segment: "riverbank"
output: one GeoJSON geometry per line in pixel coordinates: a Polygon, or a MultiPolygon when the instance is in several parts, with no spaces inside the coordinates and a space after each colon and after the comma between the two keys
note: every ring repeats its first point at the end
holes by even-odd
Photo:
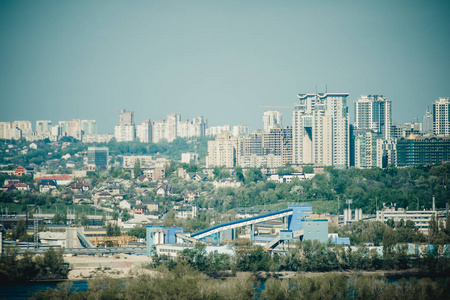
{"type": "Polygon", "coordinates": [[[119,254],[121,255],[116,255],[103,257],[89,256],[84,256],[82,255],[78,256],[64,257],[65,262],[69,263],[69,269],[68,280],[84,280],[93,278],[99,276],[105,276],[113,278],[124,278],[136,276],[140,274],[153,274],[157,271],[150,270],[143,267],[147,265],[151,262],[151,258],[147,256],[142,256],[119,254]]]}
{"type": "MultiPolygon", "coordinates": [[[[141,256],[120,254],[106,257],[86,256],[79,256],[65,257],[64,259],[69,265],[70,270],[68,276],[68,280],[86,280],[100,276],[105,276],[113,278],[123,278],[134,277],[143,274],[155,275],[157,271],[144,268],[151,263],[151,258],[147,256],[141,256]]],[[[255,275],[259,279],[275,278],[286,279],[298,277],[305,278],[311,278],[330,274],[344,275],[348,277],[373,276],[390,278],[413,277],[446,277],[446,274],[439,274],[435,272],[431,272],[418,269],[410,269],[406,270],[388,270],[366,271],[353,270],[326,272],[259,272],[255,273],[245,272],[238,272],[236,276],[247,274],[255,275]]],[[[220,273],[219,277],[230,277],[234,276],[231,271],[220,273]]]]}

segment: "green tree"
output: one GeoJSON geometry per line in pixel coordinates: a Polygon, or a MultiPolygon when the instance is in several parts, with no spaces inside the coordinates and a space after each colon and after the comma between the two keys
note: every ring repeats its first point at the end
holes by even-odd
{"type": "Polygon", "coordinates": [[[263,180],[263,176],[261,170],[257,168],[249,168],[245,173],[245,177],[247,182],[257,182],[263,180]]]}
{"type": "Polygon", "coordinates": [[[138,178],[141,174],[141,172],[140,159],[136,159],[135,162],[134,167],[133,171],[134,169],[134,178],[138,178]]]}
{"type": "Polygon", "coordinates": [[[386,255],[391,254],[393,253],[393,249],[397,241],[396,240],[396,236],[394,230],[390,227],[385,227],[385,228],[383,236],[383,253],[386,255]]]}
{"type": "Polygon", "coordinates": [[[106,227],[106,235],[109,236],[119,236],[121,235],[121,231],[119,226],[116,224],[108,223],[106,227]]]}
{"type": "Polygon", "coordinates": [[[13,240],[17,240],[24,241],[28,240],[27,228],[25,219],[20,219],[17,224],[14,228],[11,236],[13,240]]]}
{"type": "Polygon", "coordinates": [[[429,222],[428,233],[428,239],[429,243],[434,243],[434,242],[438,235],[439,230],[438,223],[434,214],[433,214],[429,222]]]}
{"type": "Polygon", "coordinates": [[[245,179],[242,168],[243,167],[237,166],[234,168],[235,174],[235,176],[237,180],[243,182],[244,184],[245,180],[245,179]]]}
{"type": "Polygon", "coordinates": [[[139,238],[143,239],[146,238],[146,228],[142,227],[135,227],[137,228],[133,228],[128,231],[128,235],[131,236],[136,236],[134,237],[139,238]]]}

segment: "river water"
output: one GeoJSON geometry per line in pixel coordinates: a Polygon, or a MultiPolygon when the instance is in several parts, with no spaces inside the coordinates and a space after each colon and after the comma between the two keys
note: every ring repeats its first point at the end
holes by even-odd
{"type": "MultiPolygon", "coordinates": [[[[38,291],[49,289],[53,289],[57,288],[57,284],[62,282],[32,282],[34,283],[22,284],[17,284],[6,286],[0,284],[0,299],[14,300],[18,300],[27,299],[38,291]]],[[[88,287],[88,281],[82,280],[84,281],[72,281],[73,284],[71,288],[71,292],[78,291],[87,291],[88,287]]]]}

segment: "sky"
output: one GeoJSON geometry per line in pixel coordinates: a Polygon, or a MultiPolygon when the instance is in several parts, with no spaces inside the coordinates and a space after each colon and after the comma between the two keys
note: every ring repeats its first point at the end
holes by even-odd
{"type": "MultiPolygon", "coordinates": [[[[360,95],[383,95],[392,101],[392,116],[397,123],[410,122],[424,113],[438,97],[450,97],[450,1],[382,0],[373,1],[321,0],[273,1],[255,0],[199,1],[79,0],[75,1],[45,0],[0,0],[0,121],[31,120],[34,129],[36,120],[96,119],[99,133],[113,133],[121,108],[134,111],[137,124],[146,119],[154,121],[166,118],[169,113],[179,113],[183,119],[205,116],[210,126],[225,125],[248,125],[252,131],[262,127],[263,106],[294,106],[298,93],[330,92],[349,93],[348,101],[350,121],[354,121],[354,102],[360,95]]],[[[292,109],[282,108],[283,123],[290,126],[292,109]]]]}

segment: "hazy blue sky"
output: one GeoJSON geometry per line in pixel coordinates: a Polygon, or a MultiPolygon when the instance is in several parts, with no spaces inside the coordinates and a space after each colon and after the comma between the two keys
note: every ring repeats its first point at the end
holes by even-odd
{"type": "MultiPolygon", "coordinates": [[[[183,119],[203,116],[208,118],[210,125],[237,124],[249,125],[253,129],[262,128],[263,105],[294,105],[297,93],[323,92],[327,83],[329,92],[348,92],[351,121],[353,122],[353,102],[362,94],[383,94],[393,101],[393,119],[401,124],[423,115],[428,105],[439,97],[450,97],[450,1],[336,1],[250,1],[124,1],[45,1],[0,0],[0,121],[31,120],[34,128],[36,120],[96,119],[100,133],[112,133],[121,108],[135,111],[136,121],[161,119],[174,112],[181,114],[183,119]]],[[[291,121],[291,109],[282,109],[285,126],[291,121]]]]}

